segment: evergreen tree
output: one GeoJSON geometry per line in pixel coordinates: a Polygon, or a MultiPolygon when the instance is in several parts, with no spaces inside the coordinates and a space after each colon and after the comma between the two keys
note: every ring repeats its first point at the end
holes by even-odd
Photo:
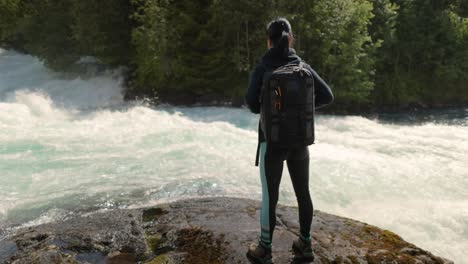
{"type": "Polygon", "coordinates": [[[455,100],[461,79],[465,79],[460,71],[464,66],[456,54],[468,48],[459,45],[461,40],[465,37],[461,32],[457,33],[457,23],[466,24],[465,22],[449,10],[450,5],[443,2],[436,3],[428,0],[414,0],[400,3],[400,10],[396,27],[396,40],[388,50],[387,64],[394,66],[381,74],[390,86],[384,88],[393,91],[385,100],[390,104],[398,104],[403,105],[413,103],[445,103],[451,100],[455,100]]]}
{"type": "Polygon", "coordinates": [[[194,96],[201,96],[214,93],[223,94],[223,92],[226,76],[229,71],[229,61],[224,60],[229,54],[225,52],[223,43],[222,26],[218,27],[216,14],[211,12],[212,6],[211,0],[204,1],[181,1],[174,4],[175,8],[171,11],[170,18],[171,24],[176,32],[177,38],[173,40],[175,50],[173,59],[176,67],[172,73],[174,80],[171,84],[171,90],[166,92],[185,90],[194,96]]]}
{"type": "Polygon", "coordinates": [[[136,24],[132,32],[132,43],[135,49],[135,55],[132,60],[134,67],[131,86],[133,95],[144,95],[155,96],[157,87],[164,88],[170,75],[171,61],[168,57],[169,55],[170,40],[174,33],[168,22],[167,16],[169,5],[168,1],[163,0],[159,1],[147,0],[131,0],[135,10],[132,17],[136,24]]]}
{"type": "Polygon", "coordinates": [[[377,46],[370,37],[367,28],[372,17],[372,4],[367,1],[362,0],[317,0],[303,11],[303,16],[299,24],[301,37],[300,50],[309,61],[332,87],[336,95],[337,105],[351,104],[355,106],[368,103],[370,94],[374,86],[374,59],[372,55],[377,46]]]}
{"type": "Polygon", "coordinates": [[[374,16],[369,27],[369,32],[374,42],[379,44],[375,54],[376,64],[376,69],[375,88],[373,94],[373,100],[376,105],[384,105],[388,103],[388,99],[393,97],[395,86],[393,85],[391,77],[395,71],[396,64],[393,63],[392,48],[394,48],[396,43],[396,26],[398,15],[398,6],[389,0],[373,0],[373,11],[374,16]]]}
{"type": "Polygon", "coordinates": [[[20,19],[21,13],[21,0],[0,0],[0,15],[1,19],[0,28],[0,42],[8,42],[12,41],[13,37],[16,33],[18,29],[17,30],[17,25],[20,19]]]}
{"type": "Polygon", "coordinates": [[[133,13],[129,0],[102,0],[98,1],[73,1],[71,8],[71,15],[74,19],[71,27],[74,41],[75,40],[79,54],[93,56],[98,58],[105,63],[111,65],[127,65],[131,56],[133,56],[133,51],[131,45],[131,27],[130,14],[133,13]]]}
{"type": "Polygon", "coordinates": [[[24,16],[18,27],[19,31],[18,33],[24,41],[24,49],[28,52],[43,58],[46,64],[53,69],[62,70],[70,65],[77,60],[80,56],[76,48],[72,33],[71,27],[73,22],[73,18],[70,12],[70,8],[74,0],[38,0],[36,1],[25,1],[23,7],[24,16]]]}
{"type": "Polygon", "coordinates": [[[244,0],[237,1],[221,0],[215,0],[213,3],[213,10],[218,14],[217,19],[218,27],[222,28],[222,32],[224,41],[224,50],[226,51],[225,62],[231,65],[229,73],[232,77],[231,88],[234,95],[242,96],[245,91],[249,73],[260,61],[267,49],[266,44],[266,24],[274,18],[275,1],[271,0],[260,0],[256,1],[244,0]]]}

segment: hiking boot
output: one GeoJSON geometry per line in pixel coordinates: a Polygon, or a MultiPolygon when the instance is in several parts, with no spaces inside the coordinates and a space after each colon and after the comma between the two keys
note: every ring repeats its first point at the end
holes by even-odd
{"type": "Polygon", "coordinates": [[[306,239],[301,236],[293,242],[292,249],[294,253],[294,260],[298,261],[311,262],[314,260],[314,255],[312,250],[311,239],[306,239]]]}
{"type": "Polygon", "coordinates": [[[273,264],[272,259],[271,248],[265,246],[261,243],[255,244],[255,243],[250,245],[249,249],[246,255],[250,262],[256,264],[273,264]]]}

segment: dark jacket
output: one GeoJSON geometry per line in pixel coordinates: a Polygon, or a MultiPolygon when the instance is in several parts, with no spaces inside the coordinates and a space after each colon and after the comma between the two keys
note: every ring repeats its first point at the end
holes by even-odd
{"type": "MultiPolygon", "coordinates": [[[[259,100],[264,74],[266,72],[287,64],[290,63],[298,63],[302,60],[296,53],[294,49],[290,48],[288,57],[284,57],[281,50],[275,48],[271,48],[264,55],[260,64],[256,66],[256,67],[251,74],[248,90],[245,99],[246,103],[251,111],[256,114],[260,113],[260,104],[259,100]]],[[[315,107],[318,108],[330,104],[334,99],[332,91],[326,83],[322,79],[311,67],[311,66],[305,63],[304,67],[312,73],[314,78],[315,98],[315,107]]],[[[259,132],[259,140],[263,142],[263,133],[259,132]]]]}

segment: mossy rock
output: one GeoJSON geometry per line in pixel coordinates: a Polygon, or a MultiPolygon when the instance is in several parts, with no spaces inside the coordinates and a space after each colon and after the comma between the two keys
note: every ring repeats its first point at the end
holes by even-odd
{"type": "Polygon", "coordinates": [[[181,229],[178,234],[178,241],[177,241],[179,250],[187,253],[184,263],[191,264],[199,264],[203,263],[218,264],[224,264],[227,254],[224,242],[224,237],[220,236],[216,237],[212,232],[204,230],[198,227],[181,229]],[[199,253],[203,251],[203,255],[199,253]]]}
{"type": "Polygon", "coordinates": [[[410,244],[402,239],[401,237],[394,233],[388,230],[383,230],[377,227],[369,225],[363,226],[363,232],[370,235],[366,240],[367,246],[371,249],[377,250],[379,249],[398,250],[406,246],[409,246],[410,244]]]}
{"type": "Polygon", "coordinates": [[[146,241],[148,246],[152,252],[156,252],[160,243],[161,243],[162,236],[158,233],[157,233],[153,235],[146,235],[146,241]]]}
{"type": "Polygon", "coordinates": [[[150,208],[143,211],[142,218],[143,218],[143,222],[148,222],[156,220],[158,217],[162,215],[167,213],[167,211],[162,208],[156,207],[152,208],[150,208]]]}
{"type": "Polygon", "coordinates": [[[401,237],[394,233],[388,230],[383,230],[381,234],[382,239],[383,239],[389,243],[396,244],[402,244],[402,242],[404,242],[401,237]]]}
{"type": "Polygon", "coordinates": [[[150,261],[148,262],[145,263],[147,264],[175,264],[173,260],[168,255],[164,254],[156,257],[150,261]]]}
{"type": "Polygon", "coordinates": [[[420,263],[422,262],[416,260],[415,258],[405,255],[399,255],[395,253],[384,250],[380,250],[382,251],[372,254],[368,254],[365,256],[367,261],[368,261],[368,264],[394,263],[397,259],[398,261],[397,263],[413,264],[420,263]]]}

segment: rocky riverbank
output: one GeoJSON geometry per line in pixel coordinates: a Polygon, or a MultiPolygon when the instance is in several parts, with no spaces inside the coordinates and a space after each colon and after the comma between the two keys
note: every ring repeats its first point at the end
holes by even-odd
{"type": "MultiPolygon", "coordinates": [[[[121,264],[128,263],[175,264],[179,263],[196,264],[248,263],[244,253],[249,244],[257,240],[259,225],[260,203],[252,200],[233,198],[203,198],[180,201],[149,208],[114,210],[90,214],[56,223],[52,223],[20,229],[0,242],[0,263],[106,263],[121,264]]],[[[427,263],[448,264],[454,262],[437,256],[405,241],[390,231],[350,219],[315,211],[313,226],[313,246],[316,257],[315,263],[427,263]]],[[[275,264],[290,263],[292,258],[290,246],[298,231],[297,208],[283,206],[279,206],[277,213],[278,224],[275,232],[273,253],[275,264]]]]}

